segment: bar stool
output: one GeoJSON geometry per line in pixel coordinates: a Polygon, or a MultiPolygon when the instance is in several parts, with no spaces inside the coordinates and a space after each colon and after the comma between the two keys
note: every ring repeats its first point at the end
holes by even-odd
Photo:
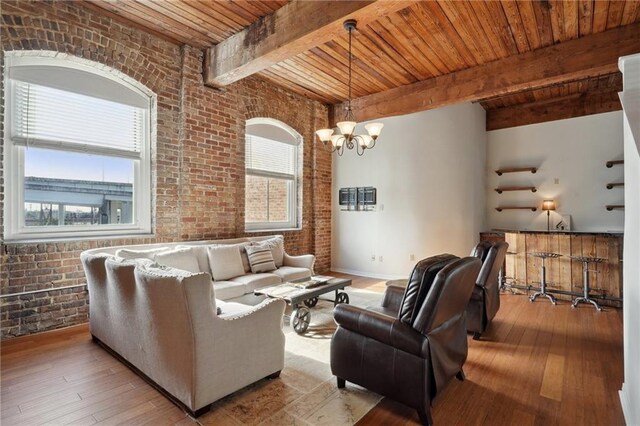
{"type": "Polygon", "coordinates": [[[542,263],[541,264],[540,273],[541,275],[540,290],[536,292],[530,297],[530,301],[533,302],[535,301],[537,297],[542,296],[548,298],[552,304],[556,305],[557,303],[555,297],[551,294],[547,292],[546,287],[548,283],[546,281],[546,268],[545,263],[546,259],[551,258],[557,258],[562,256],[561,254],[549,252],[532,252],[527,254],[530,256],[541,258],[542,263]]]}
{"type": "Polygon", "coordinates": [[[602,311],[602,309],[597,302],[589,297],[590,285],[589,272],[598,272],[594,270],[589,270],[589,263],[594,263],[596,264],[605,262],[608,259],[586,256],[571,256],[572,259],[582,262],[583,266],[583,296],[578,297],[573,300],[572,304],[572,308],[576,308],[579,303],[589,303],[593,305],[598,311],[602,311]]]}

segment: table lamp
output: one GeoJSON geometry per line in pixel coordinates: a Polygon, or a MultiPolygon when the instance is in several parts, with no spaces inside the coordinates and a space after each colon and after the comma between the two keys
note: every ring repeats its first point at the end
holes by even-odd
{"type": "Polygon", "coordinates": [[[546,199],[548,200],[543,200],[542,210],[547,212],[547,231],[550,232],[550,211],[555,210],[556,208],[555,201],[551,199],[546,199]]]}

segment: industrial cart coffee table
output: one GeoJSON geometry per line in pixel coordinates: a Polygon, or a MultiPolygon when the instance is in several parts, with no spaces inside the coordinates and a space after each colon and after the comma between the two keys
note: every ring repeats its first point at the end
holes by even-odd
{"type": "MultiPolygon", "coordinates": [[[[340,278],[331,278],[327,282],[312,288],[307,289],[296,287],[296,282],[289,282],[274,286],[254,290],[254,295],[263,295],[272,298],[279,298],[285,300],[288,304],[292,306],[292,313],[290,319],[290,324],[296,333],[301,334],[305,332],[308,328],[311,320],[311,313],[310,308],[313,308],[318,302],[320,296],[335,291],[335,299],[331,300],[334,304],[334,306],[340,303],[349,303],[349,297],[347,293],[341,290],[348,286],[352,283],[350,279],[340,278]]],[[[309,279],[299,280],[306,281],[309,279]]]]}

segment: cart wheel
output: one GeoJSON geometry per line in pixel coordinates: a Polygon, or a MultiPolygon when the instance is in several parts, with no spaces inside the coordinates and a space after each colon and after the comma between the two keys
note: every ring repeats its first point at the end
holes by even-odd
{"type": "Polygon", "coordinates": [[[308,328],[310,323],[311,314],[309,309],[304,307],[300,307],[292,312],[290,323],[291,326],[297,334],[301,334],[305,332],[308,328]]]}
{"type": "Polygon", "coordinates": [[[345,292],[339,292],[337,296],[335,303],[334,301],[334,306],[340,304],[340,303],[349,304],[349,297],[347,293],[345,292]]]}
{"type": "Polygon", "coordinates": [[[316,306],[318,302],[318,297],[314,297],[304,301],[304,303],[307,307],[312,308],[316,306]]]}

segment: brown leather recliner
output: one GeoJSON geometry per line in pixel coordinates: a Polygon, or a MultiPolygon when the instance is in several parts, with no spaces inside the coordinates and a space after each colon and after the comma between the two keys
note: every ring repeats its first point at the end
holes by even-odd
{"type": "Polygon", "coordinates": [[[467,330],[474,333],[472,337],[478,341],[500,308],[500,284],[498,281],[499,272],[503,265],[508,247],[508,243],[504,242],[493,243],[488,241],[483,241],[476,245],[471,254],[471,256],[479,258],[483,262],[482,267],[476,281],[467,309],[467,330]]]}
{"type": "Polygon", "coordinates": [[[424,424],[432,424],[430,408],[434,399],[455,376],[463,380],[462,366],[466,360],[468,348],[467,343],[465,312],[481,263],[479,259],[471,257],[460,259],[453,255],[445,254],[422,260],[415,266],[406,288],[390,287],[386,291],[382,307],[374,311],[343,304],[336,306],[333,314],[338,327],[331,341],[331,372],[337,377],[338,387],[345,387],[345,381],[349,381],[415,408],[424,424]]]}

